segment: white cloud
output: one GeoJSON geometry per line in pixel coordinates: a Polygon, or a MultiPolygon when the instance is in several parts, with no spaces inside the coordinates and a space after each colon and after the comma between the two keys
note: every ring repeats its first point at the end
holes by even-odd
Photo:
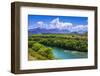
{"type": "Polygon", "coordinates": [[[58,19],[60,18],[55,18],[57,19],[52,20],[49,25],[50,26],[49,29],[55,29],[53,28],[62,29],[66,29],[72,26],[72,23],[66,22],[62,22],[58,19]]]}
{"type": "Polygon", "coordinates": [[[68,22],[61,22],[59,18],[56,18],[54,19],[50,22],[47,24],[46,23],[42,21],[38,21],[37,23],[38,27],[42,28],[51,29],[56,29],[63,30],[67,30],[71,32],[82,32],[87,31],[88,28],[87,25],[73,25],[72,23],[68,22]]]}
{"type": "Polygon", "coordinates": [[[54,24],[59,24],[60,23],[59,18],[55,18],[57,19],[54,19],[49,23],[54,24]]]}
{"type": "Polygon", "coordinates": [[[87,25],[76,25],[78,26],[74,26],[71,30],[71,32],[82,32],[87,31],[88,28],[87,25]]]}
{"type": "Polygon", "coordinates": [[[38,21],[37,23],[38,27],[42,28],[45,23],[42,21],[38,21]]]}

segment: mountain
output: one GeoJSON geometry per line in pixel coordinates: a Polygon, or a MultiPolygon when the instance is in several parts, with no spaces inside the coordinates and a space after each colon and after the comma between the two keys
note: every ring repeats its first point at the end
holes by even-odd
{"type": "Polygon", "coordinates": [[[51,29],[39,28],[34,28],[36,29],[32,29],[28,30],[28,33],[34,34],[47,33],[69,33],[69,31],[67,30],[63,30],[55,29],[51,29]]]}
{"type": "Polygon", "coordinates": [[[81,31],[82,30],[79,31],[75,30],[77,31],[72,31],[65,29],[56,29],[58,28],[52,29],[41,28],[37,27],[39,28],[30,29],[28,30],[28,34],[35,34],[48,33],[52,33],[53,35],[53,33],[66,34],[71,34],[69,33],[73,34],[71,33],[75,34],[73,33],[77,34],[75,33],[80,34],[85,34],[83,33],[87,32],[87,30],[81,31]]]}
{"type": "Polygon", "coordinates": [[[69,22],[64,22],[59,20],[61,19],[57,18],[55,19],[54,19],[47,24],[46,23],[41,21],[37,22],[36,26],[35,24],[36,27],[29,29],[28,30],[29,35],[30,34],[34,34],[47,33],[54,33],[67,34],[71,34],[69,33],[74,34],[85,34],[83,33],[88,32],[88,26],[86,25],[77,25],[79,24],[75,25],[69,22]]]}

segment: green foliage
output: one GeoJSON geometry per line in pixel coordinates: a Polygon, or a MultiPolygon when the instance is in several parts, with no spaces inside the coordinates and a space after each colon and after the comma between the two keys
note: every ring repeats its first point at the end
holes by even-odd
{"type": "Polygon", "coordinates": [[[30,55],[34,58],[32,59],[38,60],[36,59],[41,60],[47,60],[51,59],[50,60],[54,59],[54,56],[52,52],[52,48],[46,47],[47,46],[59,47],[65,49],[70,50],[74,50],[82,52],[87,52],[88,50],[88,46],[87,41],[88,43],[87,37],[87,33],[83,34],[85,35],[70,34],[35,34],[31,36],[30,35],[28,40],[29,55],[30,55]]]}
{"type": "Polygon", "coordinates": [[[34,43],[37,43],[34,41],[28,41],[28,47],[31,48],[34,43]]]}
{"type": "Polygon", "coordinates": [[[37,51],[42,47],[44,46],[39,43],[37,41],[36,43],[32,45],[32,49],[35,51],[37,51]]]}
{"type": "Polygon", "coordinates": [[[29,50],[29,55],[30,55],[36,59],[43,60],[54,59],[53,53],[52,52],[52,48],[46,47],[43,45],[37,42],[33,41],[29,41],[29,42],[32,47],[29,47],[28,52],[29,50]]]}
{"type": "Polygon", "coordinates": [[[49,59],[54,59],[53,52],[52,54],[52,49],[50,48],[43,47],[39,49],[41,50],[38,51],[38,53],[48,58],[49,59]]]}
{"type": "Polygon", "coordinates": [[[37,35],[32,35],[32,38],[36,41],[44,45],[51,46],[59,47],[62,48],[70,50],[76,50],[84,52],[87,52],[87,45],[88,47],[87,40],[87,35],[86,34],[82,35],[72,34],[35,34],[37,35]]]}
{"type": "Polygon", "coordinates": [[[47,58],[39,54],[31,49],[28,49],[29,53],[30,56],[34,57],[34,59],[47,60],[47,58]]]}

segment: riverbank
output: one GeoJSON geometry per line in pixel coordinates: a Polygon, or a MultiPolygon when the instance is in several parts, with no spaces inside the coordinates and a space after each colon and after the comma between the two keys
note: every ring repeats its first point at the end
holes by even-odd
{"type": "Polygon", "coordinates": [[[33,35],[29,37],[29,42],[31,40],[36,41],[44,45],[55,47],[58,47],[63,48],[69,50],[76,50],[82,52],[87,52],[88,50],[87,51],[88,47],[87,48],[88,44],[87,35],[86,34],[82,35],[72,34],[33,34],[33,35]]]}
{"type": "Polygon", "coordinates": [[[70,34],[66,35],[68,34],[34,34],[31,36],[29,36],[28,43],[28,48],[32,50],[31,52],[35,51],[34,52],[36,53],[32,53],[34,57],[38,60],[47,60],[62,59],[69,59],[74,58],[72,59],[77,58],[86,58],[87,56],[87,51],[88,53],[87,47],[88,49],[87,45],[88,46],[87,42],[88,42],[86,33],[85,35],[70,34]],[[61,57],[56,58],[56,54],[59,53],[58,57],[59,56],[63,56],[61,57]],[[53,47],[59,48],[58,50],[57,48],[56,53],[53,47]],[[59,49],[64,49],[62,50],[58,51],[60,50],[59,49]],[[47,47],[48,46],[50,47],[47,47]],[[66,50],[68,51],[65,51],[66,50]]]}

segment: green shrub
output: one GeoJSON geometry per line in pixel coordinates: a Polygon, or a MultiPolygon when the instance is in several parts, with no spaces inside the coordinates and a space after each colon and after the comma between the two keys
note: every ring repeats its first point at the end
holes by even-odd
{"type": "Polygon", "coordinates": [[[42,47],[44,47],[39,43],[37,42],[32,45],[32,49],[35,51],[37,51],[42,47]]]}

